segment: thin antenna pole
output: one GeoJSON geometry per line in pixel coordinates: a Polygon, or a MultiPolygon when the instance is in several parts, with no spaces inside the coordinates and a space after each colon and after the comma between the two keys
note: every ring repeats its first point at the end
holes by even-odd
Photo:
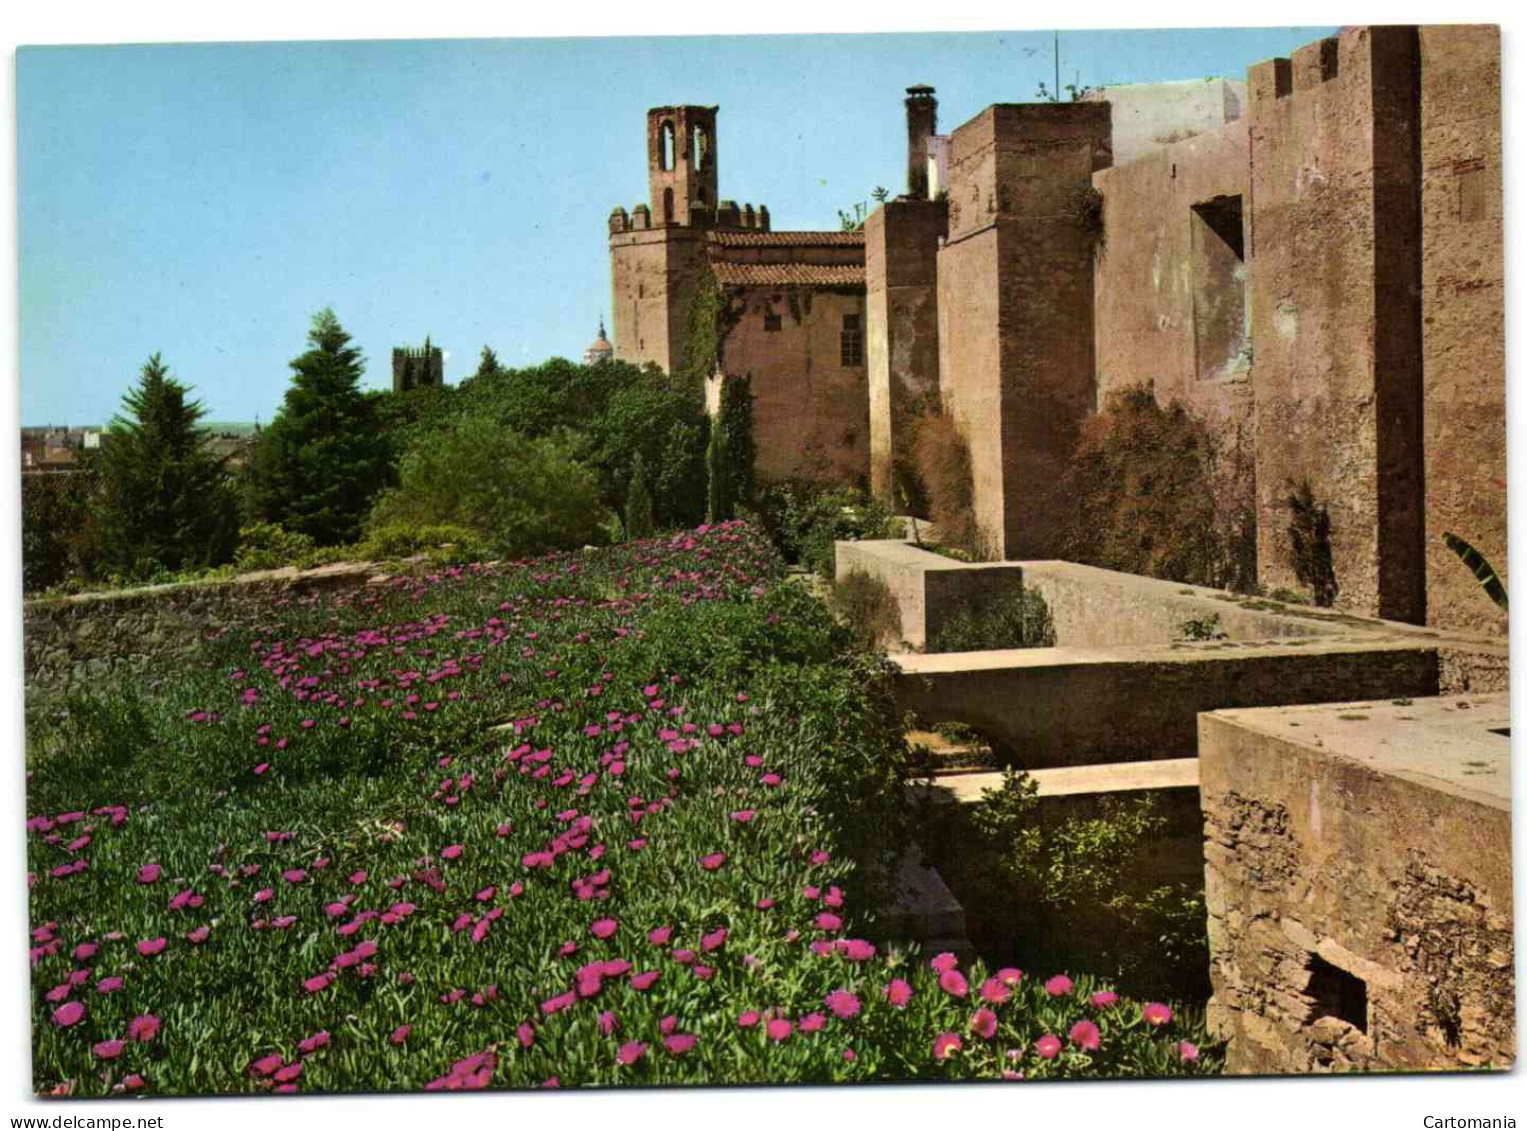
{"type": "Polygon", "coordinates": [[[1054,100],[1058,102],[1060,89],[1059,78],[1059,43],[1058,30],[1054,30],[1053,35],[1054,77],[1055,85],[1053,89],[1054,100]]]}

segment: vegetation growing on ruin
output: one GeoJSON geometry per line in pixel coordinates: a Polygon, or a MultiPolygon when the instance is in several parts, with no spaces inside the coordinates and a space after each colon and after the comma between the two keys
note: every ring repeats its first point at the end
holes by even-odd
{"type": "Polygon", "coordinates": [[[1224,450],[1204,424],[1179,404],[1162,407],[1148,388],[1136,387],[1112,393],[1101,412],[1084,423],[1075,453],[1062,474],[1058,494],[1068,507],[1057,556],[1071,561],[1178,582],[1244,592],[1255,589],[1255,520],[1237,465],[1238,452],[1224,450]]]}
{"type": "Polygon", "coordinates": [[[1047,964],[1072,962],[1107,972],[1133,992],[1198,1003],[1207,1001],[1208,952],[1202,884],[1159,883],[1138,863],[1162,837],[1194,832],[1175,828],[1153,799],[1100,798],[1088,809],[1046,812],[1034,779],[1024,772],[1008,770],[999,789],[988,790],[974,806],[931,803],[919,818],[928,844],[961,846],[957,855],[937,855],[968,909],[978,909],[990,932],[1020,935],[1027,953],[1044,953],[1047,964]]]}
{"type": "Polygon", "coordinates": [[[1330,517],[1328,507],[1316,500],[1311,482],[1306,478],[1296,486],[1291,484],[1286,499],[1290,514],[1288,530],[1291,564],[1298,582],[1312,595],[1314,603],[1321,607],[1333,607],[1339,591],[1332,554],[1330,517]]]}
{"type": "Polygon", "coordinates": [[[1013,592],[967,599],[959,603],[927,644],[926,651],[938,653],[1041,647],[1053,647],[1056,643],[1054,624],[1047,603],[1037,590],[1025,587],[1013,592]]]}
{"type": "Polygon", "coordinates": [[[974,484],[969,444],[947,407],[933,400],[923,402],[912,429],[912,446],[914,454],[915,486],[907,489],[908,496],[920,496],[926,503],[928,516],[942,545],[961,551],[972,560],[984,560],[992,556],[977,523],[974,508],[974,484]]]}
{"type": "Polygon", "coordinates": [[[881,579],[862,570],[855,570],[836,580],[831,589],[829,603],[834,612],[851,630],[856,646],[865,651],[873,651],[895,646],[900,641],[902,628],[899,604],[887,584],[881,579]]]}

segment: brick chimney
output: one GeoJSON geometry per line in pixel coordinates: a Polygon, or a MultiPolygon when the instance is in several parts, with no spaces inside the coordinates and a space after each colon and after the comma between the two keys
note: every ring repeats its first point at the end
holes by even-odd
{"type": "Polygon", "coordinates": [[[917,85],[906,89],[907,97],[905,101],[908,135],[908,160],[907,193],[915,199],[928,199],[928,180],[927,163],[929,152],[929,139],[937,132],[937,103],[933,86],[917,85]]]}

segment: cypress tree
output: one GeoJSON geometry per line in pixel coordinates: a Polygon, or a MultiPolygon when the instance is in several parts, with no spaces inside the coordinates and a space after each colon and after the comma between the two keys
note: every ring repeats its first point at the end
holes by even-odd
{"type": "Polygon", "coordinates": [[[646,464],[639,450],[634,457],[630,486],[625,509],[624,520],[627,538],[632,540],[649,537],[655,530],[653,498],[647,484],[646,464]]]}
{"type": "Polygon", "coordinates": [[[376,492],[390,481],[389,445],[377,415],[375,401],[362,393],[358,383],[364,371],[363,360],[330,308],[315,314],[308,337],[310,349],[289,364],[294,372],[281,409],[258,441],[250,471],[249,504],[254,516],[295,533],[306,534],[321,546],[354,542],[376,492]]]}
{"type": "Polygon", "coordinates": [[[182,570],[222,564],[231,558],[237,535],[237,513],[224,462],[209,450],[207,432],[196,425],[206,413],[200,402],[187,399],[189,389],[174,380],[157,352],[142,367],[138,384],[123,396],[123,412],[111,420],[99,459],[101,487],[96,506],[102,568],[107,572],[143,577],[159,569],[182,570]]]}

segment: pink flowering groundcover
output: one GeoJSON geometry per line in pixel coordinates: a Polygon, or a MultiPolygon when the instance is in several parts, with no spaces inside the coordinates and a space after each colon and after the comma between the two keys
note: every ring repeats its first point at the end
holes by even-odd
{"type": "Polygon", "coordinates": [[[596,551],[452,570],[376,590],[271,603],[259,630],[207,631],[217,642],[147,687],[103,686],[32,727],[27,754],[34,1088],[41,1094],[79,1096],[923,1080],[1005,1080],[1213,1074],[1221,1062],[1198,1020],[1164,1003],[1129,1000],[1086,972],[999,968],[873,941],[885,887],[872,867],[907,837],[902,788],[906,750],[883,659],[859,652],[817,599],[786,575],[769,541],[741,522],[596,551]]]}

